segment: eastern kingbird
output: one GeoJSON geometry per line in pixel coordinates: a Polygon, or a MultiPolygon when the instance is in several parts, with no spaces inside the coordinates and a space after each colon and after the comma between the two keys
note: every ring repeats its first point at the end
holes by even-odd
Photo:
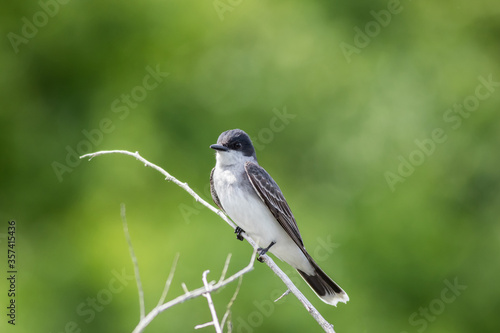
{"type": "Polygon", "coordinates": [[[266,171],[258,164],[255,151],[250,138],[245,132],[239,129],[233,129],[222,133],[215,144],[209,146],[216,151],[216,164],[210,175],[211,194],[214,201],[238,226],[235,231],[238,235],[238,239],[242,240],[241,232],[247,233],[260,247],[260,255],[264,255],[268,251],[295,268],[322,301],[335,306],[339,302],[346,303],[349,299],[348,295],[330,278],[322,271],[305,249],[303,242],[294,217],[278,185],[266,171]]]}

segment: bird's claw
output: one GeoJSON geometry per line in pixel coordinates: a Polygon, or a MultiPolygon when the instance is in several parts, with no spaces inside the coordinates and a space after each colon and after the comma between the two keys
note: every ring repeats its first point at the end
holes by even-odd
{"type": "Polygon", "coordinates": [[[272,246],[276,244],[275,240],[274,242],[273,240],[270,245],[268,247],[264,248],[258,248],[257,250],[259,254],[259,257],[258,255],[257,259],[259,262],[263,262],[263,260],[262,256],[264,256],[269,250],[272,246]]]}
{"type": "Polygon", "coordinates": [[[243,241],[244,238],[243,237],[241,234],[246,231],[243,230],[243,229],[238,226],[238,227],[235,228],[235,232],[237,235],[237,239],[241,241],[243,241]]]}

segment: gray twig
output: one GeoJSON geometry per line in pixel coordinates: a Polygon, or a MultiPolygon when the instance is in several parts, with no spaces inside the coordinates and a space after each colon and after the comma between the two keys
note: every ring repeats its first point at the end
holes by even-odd
{"type": "Polygon", "coordinates": [[[207,299],[208,305],[209,308],[213,319],[211,322],[204,324],[195,326],[195,330],[196,329],[213,325],[215,329],[216,333],[222,333],[221,327],[219,323],[215,308],[211,297],[211,287],[207,281],[207,276],[209,272],[209,270],[207,270],[203,272],[202,280],[207,291],[207,292],[202,295],[207,299]]]}
{"type": "Polygon", "coordinates": [[[121,216],[123,224],[124,233],[128,244],[130,254],[133,264],[134,268],[134,272],[138,290],[139,297],[140,315],[141,321],[145,316],[144,294],[140,277],[138,263],[132,244],[128,228],[126,217],[126,212],[125,205],[123,202],[121,205],[121,216]]]}
{"type": "Polygon", "coordinates": [[[158,306],[162,305],[164,302],[171,284],[175,271],[176,267],[179,257],[179,253],[176,253],[169,275],[166,281],[166,283],[161,297],[158,303],[158,306]]]}

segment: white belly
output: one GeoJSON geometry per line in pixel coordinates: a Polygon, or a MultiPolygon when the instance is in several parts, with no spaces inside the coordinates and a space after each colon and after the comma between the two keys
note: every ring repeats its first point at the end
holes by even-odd
{"type": "Polygon", "coordinates": [[[214,186],[216,190],[222,206],[231,219],[247,233],[262,248],[268,247],[273,242],[277,243],[271,247],[269,251],[281,260],[286,262],[295,268],[299,268],[307,273],[312,273],[314,270],[305,256],[300,249],[282,227],[252,188],[252,194],[248,195],[247,190],[243,191],[241,185],[237,183],[236,177],[229,171],[224,171],[219,174],[215,174],[213,178],[219,180],[214,182],[214,186]]]}

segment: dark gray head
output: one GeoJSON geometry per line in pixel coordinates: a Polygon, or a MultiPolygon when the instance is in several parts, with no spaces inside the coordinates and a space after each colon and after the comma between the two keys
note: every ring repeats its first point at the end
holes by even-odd
{"type": "Polygon", "coordinates": [[[220,152],[226,152],[230,151],[241,152],[242,156],[253,157],[256,159],[256,153],[250,138],[245,132],[239,129],[233,129],[224,132],[220,135],[217,141],[217,144],[211,145],[210,147],[220,152]]]}

